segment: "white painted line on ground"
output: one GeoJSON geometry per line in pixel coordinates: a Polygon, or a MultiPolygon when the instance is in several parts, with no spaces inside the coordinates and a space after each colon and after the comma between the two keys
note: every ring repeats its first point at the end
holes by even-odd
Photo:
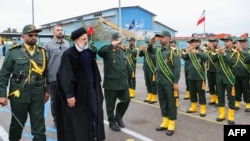
{"type": "MultiPolygon", "coordinates": [[[[137,138],[143,141],[155,141],[141,134],[135,132],[126,128],[121,128],[121,131],[126,133],[127,134],[128,134],[137,138]]],[[[109,124],[107,120],[104,120],[104,122],[106,125],[110,125],[109,124]]]]}
{"type": "Polygon", "coordinates": [[[2,140],[3,141],[9,141],[8,137],[9,135],[8,134],[2,126],[0,124],[0,137],[2,140]]]}

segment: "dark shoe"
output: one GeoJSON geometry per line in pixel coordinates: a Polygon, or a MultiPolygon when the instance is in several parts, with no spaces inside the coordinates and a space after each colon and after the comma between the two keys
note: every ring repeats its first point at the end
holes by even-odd
{"type": "Polygon", "coordinates": [[[221,122],[226,119],[224,118],[216,118],[216,119],[217,122],[221,122]]]}
{"type": "Polygon", "coordinates": [[[126,127],[125,126],[124,121],[123,123],[122,119],[117,119],[117,121],[118,125],[122,128],[126,127]]]}
{"type": "Polygon", "coordinates": [[[116,124],[110,124],[109,127],[111,129],[114,131],[121,131],[120,127],[116,124]]]}
{"type": "Polygon", "coordinates": [[[246,108],[245,111],[246,112],[250,112],[250,108],[246,108]]]}
{"type": "Polygon", "coordinates": [[[235,110],[239,110],[241,108],[236,106],[235,105],[235,110]]]}
{"type": "Polygon", "coordinates": [[[216,102],[210,102],[207,104],[212,105],[216,104],[214,103],[216,102]]]}
{"type": "Polygon", "coordinates": [[[144,100],[144,102],[149,102],[149,100],[144,100]]]}
{"type": "Polygon", "coordinates": [[[163,127],[158,127],[157,126],[156,131],[160,131],[167,130],[167,128],[163,127]]]}
{"type": "Polygon", "coordinates": [[[230,125],[234,125],[235,124],[234,121],[228,120],[228,124],[230,125]]]}
{"type": "Polygon", "coordinates": [[[189,98],[183,97],[185,98],[182,99],[187,100],[191,99],[189,98]]]}
{"type": "Polygon", "coordinates": [[[152,104],[157,103],[157,101],[150,101],[147,103],[152,104]]]}
{"type": "Polygon", "coordinates": [[[194,113],[198,111],[193,111],[187,110],[186,113],[194,113]]]}
{"type": "Polygon", "coordinates": [[[205,114],[200,114],[200,117],[205,117],[207,115],[205,114]]]}
{"type": "Polygon", "coordinates": [[[166,135],[171,136],[174,134],[174,130],[167,130],[166,135]]]}

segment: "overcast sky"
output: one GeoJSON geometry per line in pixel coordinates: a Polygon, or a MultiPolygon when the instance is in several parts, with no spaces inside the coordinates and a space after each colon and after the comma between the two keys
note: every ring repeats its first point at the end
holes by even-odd
{"type": "MultiPolygon", "coordinates": [[[[191,36],[192,33],[204,33],[204,24],[196,25],[196,24],[204,9],[206,10],[205,14],[206,18],[205,25],[205,32],[218,34],[221,33],[227,33],[238,36],[246,32],[250,33],[250,11],[249,13],[250,0],[120,0],[122,6],[140,6],[157,15],[154,19],[178,31],[176,36],[191,36]]],[[[64,19],[112,8],[119,7],[119,0],[34,0],[34,16],[35,26],[39,28],[40,25],[64,19]]],[[[0,0],[0,32],[9,28],[16,28],[20,33],[24,25],[32,23],[32,0],[0,0]]]]}

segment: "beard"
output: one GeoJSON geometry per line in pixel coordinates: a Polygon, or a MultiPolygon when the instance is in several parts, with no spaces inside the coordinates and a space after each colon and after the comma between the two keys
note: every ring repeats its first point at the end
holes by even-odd
{"type": "Polygon", "coordinates": [[[78,47],[82,49],[87,49],[88,47],[88,42],[86,45],[82,44],[77,44],[78,47]]]}
{"type": "Polygon", "coordinates": [[[55,37],[59,39],[65,38],[64,37],[64,35],[62,34],[60,34],[55,37]]]}

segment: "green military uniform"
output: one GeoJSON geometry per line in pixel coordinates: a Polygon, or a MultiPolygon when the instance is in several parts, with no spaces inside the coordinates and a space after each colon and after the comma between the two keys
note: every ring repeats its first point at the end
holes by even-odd
{"type": "Polygon", "coordinates": [[[244,63],[249,64],[250,64],[250,55],[248,56],[246,56],[244,60],[244,63]]]}
{"type": "Polygon", "coordinates": [[[136,93],[135,94],[136,82],[136,75],[135,77],[136,71],[136,64],[138,52],[139,49],[134,46],[130,46],[127,50],[126,52],[128,61],[127,70],[128,68],[128,79],[129,89],[130,97],[133,98],[135,97],[136,93]]]}
{"type": "MultiPolygon", "coordinates": [[[[9,92],[8,97],[10,101],[12,116],[9,131],[9,141],[17,141],[21,139],[23,128],[27,119],[28,114],[29,115],[31,124],[31,133],[34,137],[33,136],[33,141],[46,141],[45,129],[44,108],[44,101],[46,85],[48,81],[47,76],[47,62],[45,52],[43,48],[36,45],[30,46],[26,44],[23,44],[9,49],[7,53],[0,72],[0,97],[6,97],[6,93],[9,92]],[[6,89],[9,85],[9,90],[6,89]]],[[[33,25],[26,25],[23,30],[24,36],[30,40],[35,35],[27,35],[30,33],[37,33],[41,31],[36,29],[33,25]]]]}
{"type": "MultiPolygon", "coordinates": [[[[208,49],[206,53],[208,57],[208,59],[205,66],[206,66],[207,75],[208,85],[210,96],[210,100],[208,104],[210,105],[214,105],[214,104],[218,105],[218,98],[216,92],[216,68],[218,64],[212,61],[212,58],[214,50],[208,49]]],[[[218,40],[214,38],[212,38],[208,40],[210,41],[208,42],[218,42],[218,40]]],[[[213,48],[215,49],[218,47],[216,46],[213,48]]]]}
{"type": "Polygon", "coordinates": [[[89,49],[95,58],[96,60],[97,50],[97,49],[94,45],[94,43],[91,43],[91,45],[89,49]]]}
{"type": "Polygon", "coordinates": [[[206,115],[206,105],[205,86],[205,69],[203,64],[207,61],[207,55],[199,51],[199,53],[188,53],[183,55],[183,59],[188,60],[190,60],[190,63],[188,67],[188,77],[187,75],[190,90],[191,106],[186,112],[189,113],[197,112],[197,102],[199,102],[200,106],[200,116],[203,117],[206,115]]]}
{"type": "Polygon", "coordinates": [[[45,130],[44,107],[44,97],[45,91],[44,86],[44,81],[46,81],[47,77],[46,71],[42,72],[42,74],[39,74],[31,69],[35,69],[34,68],[29,60],[31,59],[40,67],[44,66],[46,62],[43,51],[44,49],[41,47],[36,46],[33,56],[30,56],[23,43],[23,45],[12,48],[8,51],[0,72],[0,80],[1,84],[0,91],[0,97],[4,97],[7,91],[6,90],[8,86],[9,78],[10,80],[10,84],[9,93],[13,93],[9,95],[11,105],[11,111],[16,117],[12,116],[10,128],[9,133],[9,137],[10,141],[15,140],[20,140],[23,128],[20,126],[20,122],[24,126],[27,119],[27,113],[29,113],[31,125],[31,132],[34,137],[34,141],[46,141],[45,130]],[[20,91],[20,96],[17,95],[20,91]]]}
{"type": "MultiPolygon", "coordinates": [[[[233,73],[233,66],[235,65],[236,59],[236,58],[232,49],[225,50],[226,54],[222,55],[221,54],[217,54],[212,57],[212,59],[214,62],[218,62],[218,65],[216,73],[216,87],[218,98],[218,105],[219,107],[218,112],[218,116],[216,120],[216,121],[220,122],[224,120],[225,120],[226,116],[225,109],[225,96],[226,98],[225,90],[226,90],[228,101],[228,124],[234,124],[234,119],[235,99],[235,92],[234,88],[235,82],[235,77],[233,73]]],[[[228,36],[220,40],[227,40],[232,42],[232,37],[228,36]]]]}
{"type": "MultiPolygon", "coordinates": [[[[165,43],[167,44],[163,46],[162,45],[156,48],[156,76],[157,92],[160,105],[161,112],[162,118],[162,122],[160,126],[156,128],[157,132],[162,130],[167,129],[167,135],[170,136],[174,134],[175,127],[175,123],[177,118],[177,116],[176,97],[178,97],[178,91],[174,89],[174,84],[178,84],[180,78],[181,64],[181,57],[180,52],[178,49],[170,47],[169,43],[165,43]]],[[[170,33],[167,31],[163,31],[160,33],[155,35],[165,39],[166,40],[171,37],[170,33]]],[[[150,50],[149,48],[148,51],[150,50]]]]}
{"type": "MultiPolygon", "coordinates": [[[[243,62],[245,57],[250,55],[250,48],[246,47],[243,51],[245,52],[238,52],[237,54],[237,58],[238,60],[236,65],[234,68],[235,80],[236,78],[235,85],[235,110],[238,110],[240,107],[242,99],[242,95],[243,97],[243,99],[246,104],[245,108],[245,112],[250,112],[250,84],[249,86],[250,74],[249,65],[243,62]]],[[[240,43],[241,44],[246,44],[247,47],[247,38],[242,37],[238,40],[240,43]]]]}
{"type": "MultiPolygon", "coordinates": [[[[139,57],[140,57],[144,56],[143,69],[144,73],[144,77],[147,90],[147,98],[143,101],[146,102],[150,102],[148,103],[152,104],[156,102],[157,102],[157,95],[156,84],[155,71],[156,59],[155,52],[149,51],[153,53],[151,53],[145,52],[145,53],[141,50],[139,53],[139,57]]],[[[153,49],[153,46],[151,45],[149,45],[149,49],[153,49]]]]}
{"type": "MultiPolygon", "coordinates": [[[[130,98],[128,90],[127,64],[128,63],[127,59],[126,52],[120,48],[121,49],[114,50],[112,44],[102,46],[98,52],[98,55],[103,58],[104,64],[104,75],[103,88],[105,89],[104,94],[106,102],[106,108],[109,124],[110,127],[114,130],[112,127],[116,125],[117,127],[116,122],[122,119],[128,107],[130,102],[130,98]],[[120,101],[116,106],[116,100],[119,99],[120,101]],[[117,110],[114,112],[115,108],[117,110]]],[[[119,129],[115,128],[115,131],[119,131],[119,129]]],[[[113,34],[112,37],[113,39],[113,34]]]]}

